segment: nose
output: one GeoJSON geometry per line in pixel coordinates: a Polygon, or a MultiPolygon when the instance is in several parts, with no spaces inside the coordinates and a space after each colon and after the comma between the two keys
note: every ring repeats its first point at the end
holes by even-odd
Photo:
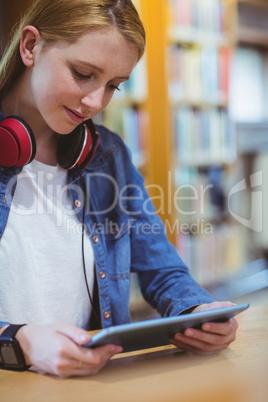
{"type": "Polygon", "coordinates": [[[95,114],[93,115],[100,113],[106,107],[109,100],[107,102],[106,98],[105,89],[101,87],[100,87],[84,95],[81,99],[81,101],[82,105],[86,107],[88,111],[89,110],[90,114],[95,114]]]}

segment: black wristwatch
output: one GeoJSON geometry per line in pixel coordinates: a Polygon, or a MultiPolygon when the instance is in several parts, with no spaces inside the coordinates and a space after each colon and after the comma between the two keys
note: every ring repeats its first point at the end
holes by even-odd
{"type": "Polygon", "coordinates": [[[27,370],[30,366],[27,366],[25,362],[24,356],[18,341],[15,337],[16,333],[24,324],[21,325],[9,325],[3,332],[0,336],[0,354],[2,362],[0,364],[0,368],[18,371],[23,371],[27,370]]]}

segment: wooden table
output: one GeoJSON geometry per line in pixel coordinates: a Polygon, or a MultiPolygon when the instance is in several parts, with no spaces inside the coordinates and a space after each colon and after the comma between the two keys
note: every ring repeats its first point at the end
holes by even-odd
{"type": "Polygon", "coordinates": [[[83,401],[100,402],[104,401],[129,402],[133,401],[144,402],[241,402],[268,402],[268,305],[251,307],[238,317],[240,324],[237,339],[231,347],[217,355],[209,356],[195,356],[173,349],[164,348],[136,353],[129,354],[124,357],[111,360],[108,365],[98,374],[91,377],[81,378],[61,379],[48,375],[42,375],[32,372],[19,373],[0,370],[0,402],[54,402],[59,401],[70,402],[83,401]]]}

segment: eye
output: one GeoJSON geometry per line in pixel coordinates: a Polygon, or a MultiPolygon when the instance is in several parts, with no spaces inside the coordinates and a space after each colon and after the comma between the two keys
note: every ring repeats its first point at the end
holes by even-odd
{"type": "Polygon", "coordinates": [[[117,86],[113,84],[109,84],[109,88],[111,91],[115,91],[116,90],[120,91],[119,85],[117,86]]]}
{"type": "Polygon", "coordinates": [[[85,75],[81,73],[75,69],[72,69],[72,72],[75,77],[81,80],[91,79],[89,78],[91,78],[91,74],[85,75]]]}

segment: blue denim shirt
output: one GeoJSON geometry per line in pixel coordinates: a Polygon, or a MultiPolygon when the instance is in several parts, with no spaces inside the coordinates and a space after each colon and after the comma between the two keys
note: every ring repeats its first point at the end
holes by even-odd
{"type": "MultiPolygon", "coordinates": [[[[85,206],[85,233],[90,237],[94,251],[96,274],[99,296],[100,311],[102,327],[126,323],[130,322],[129,306],[130,284],[130,272],[137,272],[141,290],[145,300],[163,316],[174,316],[194,306],[204,303],[209,303],[213,301],[210,295],[192,279],[187,268],[175,249],[167,240],[164,226],[147,194],[142,177],[132,163],[129,151],[119,136],[101,126],[97,126],[100,136],[100,144],[92,161],[84,171],[74,169],[68,171],[68,180],[71,197],[79,219],[82,223],[83,210],[85,206]],[[87,190],[85,200],[83,188],[87,190]]],[[[4,235],[12,200],[16,187],[16,178],[21,168],[0,168],[0,248],[1,239],[4,235]]],[[[8,263],[8,261],[1,261],[0,266],[8,263]]],[[[4,118],[0,112],[0,121],[4,118]]]]}

